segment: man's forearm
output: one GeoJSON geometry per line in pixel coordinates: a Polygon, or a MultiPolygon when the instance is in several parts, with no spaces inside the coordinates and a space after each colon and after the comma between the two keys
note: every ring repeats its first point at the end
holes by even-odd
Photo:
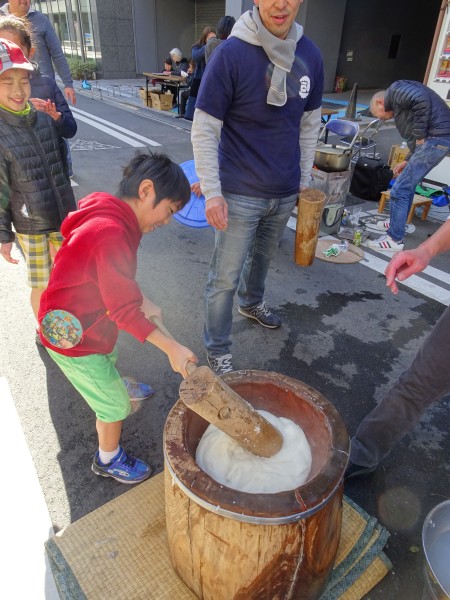
{"type": "Polygon", "coordinates": [[[300,162],[301,176],[300,187],[308,187],[311,179],[311,171],[313,166],[314,156],[317,144],[321,122],[321,109],[319,108],[313,111],[305,112],[301,120],[300,129],[300,140],[299,138],[301,157],[300,162]]]}
{"type": "Polygon", "coordinates": [[[447,251],[450,250],[450,220],[447,220],[433,235],[424,242],[417,247],[418,250],[424,250],[430,258],[447,251]]]}
{"type": "Polygon", "coordinates": [[[222,122],[200,109],[196,109],[193,122],[191,134],[191,139],[193,147],[196,171],[200,181],[201,190],[206,200],[222,195],[219,174],[218,151],[222,122]]]}

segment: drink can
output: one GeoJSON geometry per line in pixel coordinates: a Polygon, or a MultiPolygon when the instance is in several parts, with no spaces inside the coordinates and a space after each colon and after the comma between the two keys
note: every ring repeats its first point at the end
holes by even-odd
{"type": "Polygon", "coordinates": [[[362,237],[362,230],[360,229],[355,229],[354,232],[353,243],[355,246],[359,246],[361,245],[362,237]]]}

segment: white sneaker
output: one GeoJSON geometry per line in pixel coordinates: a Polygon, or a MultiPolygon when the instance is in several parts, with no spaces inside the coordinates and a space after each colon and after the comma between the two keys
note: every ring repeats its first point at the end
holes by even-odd
{"type": "MultiPolygon", "coordinates": [[[[379,221],[375,224],[372,227],[376,229],[384,231],[388,230],[390,225],[390,221],[389,220],[385,220],[383,221],[379,221]]],[[[415,226],[411,224],[406,224],[405,227],[405,233],[413,233],[415,230],[415,226]]]]}
{"type": "Polygon", "coordinates": [[[208,355],[207,359],[211,370],[220,375],[227,373],[234,370],[232,363],[232,355],[228,353],[228,354],[221,355],[213,357],[208,355]]]}
{"type": "Polygon", "coordinates": [[[382,251],[397,252],[403,250],[404,246],[404,242],[396,242],[387,234],[380,236],[377,240],[372,240],[368,241],[367,246],[372,249],[382,251]]]}
{"type": "Polygon", "coordinates": [[[384,231],[388,229],[390,225],[390,221],[388,220],[384,220],[386,221],[379,221],[375,224],[375,228],[384,231]]]}

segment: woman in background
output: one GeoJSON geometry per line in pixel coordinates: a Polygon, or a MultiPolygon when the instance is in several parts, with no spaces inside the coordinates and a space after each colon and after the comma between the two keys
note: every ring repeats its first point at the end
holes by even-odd
{"type": "Polygon", "coordinates": [[[191,85],[189,97],[186,108],[185,119],[192,120],[194,112],[196,100],[202,77],[206,66],[205,57],[206,43],[211,39],[216,37],[216,32],[211,27],[207,26],[204,29],[200,38],[192,47],[192,58],[196,65],[192,83],[191,85]]]}

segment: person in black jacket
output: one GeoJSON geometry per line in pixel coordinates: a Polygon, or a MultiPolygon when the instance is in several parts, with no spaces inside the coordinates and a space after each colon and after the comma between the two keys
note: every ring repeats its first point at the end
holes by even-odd
{"type": "MultiPolygon", "coordinates": [[[[52,118],[60,136],[66,140],[74,137],[77,131],[77,124],[63,94],[52,77],[41,73],[39,65],[33,62],[34,70],[30,77],[31,91],[31,101],[36,109],[48,113],[52,118]]],[[[31,60],[34,55],[34,49],[32,45],[32,36],[30,26],[25,20],[12,16],[7,17],[0,17],[0,37],[18,45],[27,59],[31,60]]],[[[65,141],[66,149],[64,158],[67,166],[68,175],[72,176],[72,164],[69,144],[65,141]]]]}
{"type": "Polygon", "coordinates": [[[195,62],[190,58],[186,77],[185,81],[186,87],[180,94],[180,113],[174,118],[184,118],[186,109],[186,105],[190,94],[190,86],[192,85],[194,70],[195,72],[195,62]]]}
{"type": "MultiPolygon", "coordinates": [[[[448,349],[450,354],[450,307],[447,307],[420,347],[412,363],[360,424],[351,442],[350,460],[345,473],[345,480],[373,473],[396,444],[416,426],[427,409],[443,399],[450,393],[450,371],[448,367],[448,349]]],[[[397,282],[403,282],[409,277],[426,269],[433,257],[450,250],[450,221],[447,220],[433,235],[414,249],[401,252],[393,257],[385,271],[387,285],[395,295],[399,292],[397,282]]]]}
{"type": "Polygon", "coordinates": [[[187,72],[189,62],[187,58],[183,57],[181,50],[177,48],[173,48],[170,52],[170,67],[171,65],[170,74],[178,76],[182,75],[182,72],[187,72]]]}
{"type": "Polygon", "coordinates": [[[394,118],[396,127],[409,146],[410,153],[405,160],[395,167],[394,174],[397,178],[390,192],[390,220],[377,225],[387,232],[377,240],[369,242],[368,246],[374,249],[393,252],[402,251],[407,217],[412,205],[416,187],[429,172],[442,161],[450,151],[450,109],[442,98],[435,91],[416,81],[400,80],[395,82],[385,91],[378,92],[371,100],[370,109],[375,117],[384,120],[394,118]]]}
{"type": "Polygon", "coordinates": [[[37,111],[30,102],[31,90],[29,75],[34,71],[33,65],[27,60],[19,46],[0,37],[0,253],[7,262],[17,265],[18,261],[11,254],[14,240],[17,239],[24,253],[27,262],[28,284],[31,288],[31,305],[37,320],[40,297],[47,286],[52,264],[52,245],[55,254],[63,240],[59,230],[62,222],[69,212],[76,210],[76,203],[63,159],[65,146],[48,111],[37,111]]]}

